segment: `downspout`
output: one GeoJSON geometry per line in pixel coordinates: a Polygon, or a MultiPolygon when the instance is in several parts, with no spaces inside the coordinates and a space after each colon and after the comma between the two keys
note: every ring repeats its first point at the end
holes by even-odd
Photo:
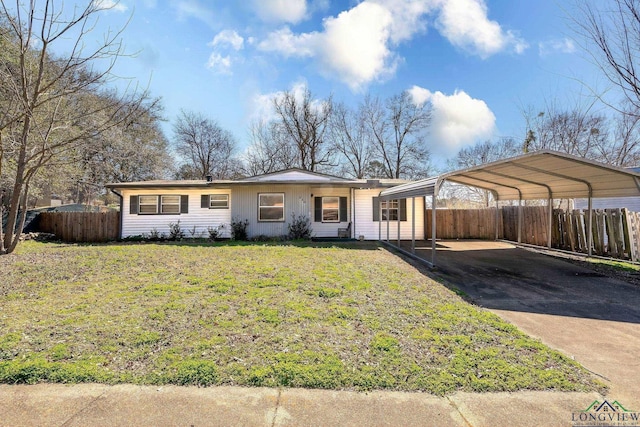
{"type": "Polygon", "coordinates": [[[356,227],[355,206],[355,190],[352,186],[350,190],[351,196],[351,210],[352,224],[351,231],[353,234],[353,238],[355,238],[356,234],[356,227]]]}
{"type": "Polygon", "coordinates": [[[592,225],[593,218],[592,203],[592,190],[591,185],[589,185],[588,206],[589,213],[588,218],[588,252],[588,256],[592,255],[593,232],[592,225]]]}
{"type": "Polygon", "coordinates": [[[118,238],[122,240],[123,222],[123,214],[124,216],[123,207],[123,197],[121,193],[112,188],[108,189],[119,198],[120,204],[120,218],[119,223],[118,238]]]}

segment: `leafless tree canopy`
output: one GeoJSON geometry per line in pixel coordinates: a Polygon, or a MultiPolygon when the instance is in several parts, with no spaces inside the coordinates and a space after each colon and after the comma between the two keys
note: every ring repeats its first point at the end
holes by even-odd
{"type": "Polygon", "coordinates": [[[586,48],[610,82],[620,88],[628,101],[632,104],[633,108],[626,111],[637,112],[640,108],[640,78],[638,67],[638,52],[640,52],[640,0],[612,0],[607,2],[580,0],[579,7],[582,13],[577,16],[574,21],[581,36],[588,42],[586,48]]]}
{"type": "Polygon", "coordinates": [[[235,174],[232,159],[237,144],[232,134],[219,126],[217,122],[198,113],[182,110],[173,128],[176,149],[185,161],[180,171],[180,179],[204,179],[208,176],[218,179],[229,179],[235,174]]]}
{"type": "Polygon", "coordinates": [[[376,160],[382,167],[386,178],[419,178],[428,175],[430,168],[429,158],[430,154],[426,144],[426,131],[431,121],[431,109],[429,104],[416,105],[407,91],[387,99],[384,103],[377,98],[366,97],[363,108],[366,124],[373,136],[373,144],[376,155],[376,160]]]}
{"type": "Polygon", "coordinates": [[[43,168],[56,162],[73,161],[83,145],[93,142],[99,135],[125,121],[129,117],[138,113],[147,96],[133,92],[121,96],[103,89],[114,63],[122,53],[118,31],[107,34],[96,48],[89,49],[84,40],[95,24],[96,17],[102,10],[96,2],[90,2],[85,6],[63,11],[60,1],[47,0],[27,3],[16,1],[13,8],[4,1],[0,1],[0,85],[2,92],[0,103],[0,182],[8,184],[8,191],[2,192],[8,200],[6,233],[0,232],[0,254],[11,253],[15,248],[24,223],[30,187],[43,168]],[[72,40],[72,48],[65,57],[57,57],[51,53],[52,47],[62,39],[72,40]],[[102,69],[92,67],[98,62],[111,64],[102,69]]]}

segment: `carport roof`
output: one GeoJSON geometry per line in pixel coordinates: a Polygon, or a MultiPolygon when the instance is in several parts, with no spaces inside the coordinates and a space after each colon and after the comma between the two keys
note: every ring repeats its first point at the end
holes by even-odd
{"type": "Polygon", "coordinates": [[[517,200],[602,197],[623,197],[640,196],[640,173],[558,152],[548,150],[544,150],[444,174],[439,176],[394,187],[380,192],[382,198],[406,198],[432,195],[437,192],[441,183],[445,181],[472,186],[491,191],[498,200],[517,200]]]}

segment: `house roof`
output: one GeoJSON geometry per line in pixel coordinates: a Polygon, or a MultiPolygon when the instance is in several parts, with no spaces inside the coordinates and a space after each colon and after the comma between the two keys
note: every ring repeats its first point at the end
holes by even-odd
{"type": "Polygon", "coordinates": [[[158,180],[131,182],[113,183],[105,184],[107,188],[113,189],[172,188],[212,188],[229,187],[241,185],[289,185],[293,184],[327,186],[338,186],[358,188],[380,188],[396,186],[407,182],[406,180],[392,179],[376,179],[372,180],[358,179],[354,180],[295,168],[236,180],[158,180]]]}
{"type": "Polygon", "coordinates": [[[553,198],[598,197],[617,197],[640,196],[640,173],[558,152],[547,150],[543,150],[470,168],[452,172],[435,177],[402,185],[381,191],[381,197],[392,198],[414,197],[432,195],[437,192],[440,185],[445,180],[450,182],[477,187],[492,192],[498,200],[529,200],[553,198]]]}

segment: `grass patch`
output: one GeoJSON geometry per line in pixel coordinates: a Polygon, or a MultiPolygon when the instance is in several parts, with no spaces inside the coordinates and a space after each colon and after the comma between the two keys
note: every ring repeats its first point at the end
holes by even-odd
{"type": "Polygon", "coordinates": [[[25,242],[10,256],[0,257],[3,282],[0,286],[0,383],[79,382],[194,385],[201,386],[224,384],[278,387],[282,386],[360,390],[383,389],[423,391],[442,395],[458,391],[574,390],[579,391],[601,390],[602,386],[575,362],[541,344],[491,313],[469,305],[452,292],[373,243],[219,244],[149,244],[71,245],[25,242]]]}

